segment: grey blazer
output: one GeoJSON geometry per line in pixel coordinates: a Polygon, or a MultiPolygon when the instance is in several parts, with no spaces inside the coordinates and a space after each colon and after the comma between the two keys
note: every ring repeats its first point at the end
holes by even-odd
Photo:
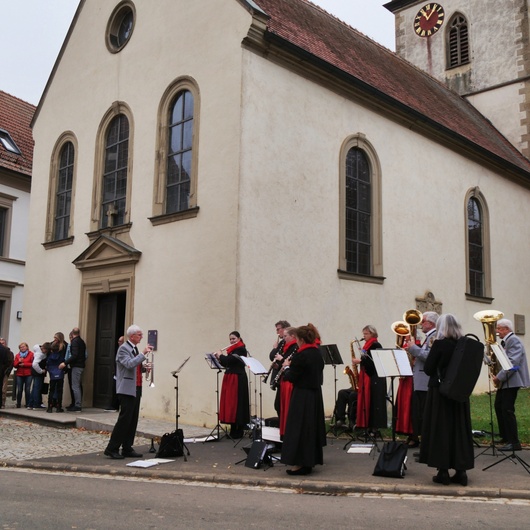
{"type": "Polygon", "coordinates": [[[521,387],[530,387],[530,379],[526,354],[524,346],[521,340],[513,333],[510,333],[504,340],[504,349],[513,366],[520,368],[516,371],[511,371],[502,370],[497,374],[497,378],[502,382],[500,389],[521,387]]]}
{"type": "Polygon", "coordinates": [[[414,391],[428,391],[429,376],[424,373],[424,364],[429,354],[436,331],[436,329],[432,329],[426,334],[425,339],[421,347],[415,345],[411,345],[408,351],[415,359],[413,370],[413,377],[414,391]]]}
{"type": "Polygon", "coordinates": [[[134,345],[127,340],[118,350],[116,356],[116,393],[130,395],[136,397],[136,367],[143,362],[146,358],[143,353],[139,352],[135,357],[134,345]]]}

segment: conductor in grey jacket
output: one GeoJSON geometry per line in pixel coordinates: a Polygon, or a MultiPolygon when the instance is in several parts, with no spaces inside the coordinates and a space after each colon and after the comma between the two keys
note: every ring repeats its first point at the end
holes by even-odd
{"type": "Polygon", "coordinates": [[[127,340],[119,347],[116,357],[116,392],[120,401],[120,412],[104,454],[113,459],[122,459],[126,457],[138,458],[143,456],[132,449],[132,444],[135,434],[139,404],[137,400],[137,367],[146,360],[145,354],[152,350],[151,346],[147,345],[143,352],[139,352],[137,345],[142,341],[143,333],[139,326],[133,325],[127,329],[127,340]]]}
{"type": "Polygon", "coordinates": [[[419,446],[419,436],[421,432],[423,420],[423,416],[428,388],[429,376],[424,373],[424,369],[425,361],[429,354],[436,332],[436,325],[439,315],[435,312],[431,311],[423,312],[421,323],[422,330],[425,335],[424,340],[421,346],[411,343],[406,346],[408,353],[414,357],[413,376],[413,382],[414,388],[412,400],[412,417],[413,433],[409,438],[408,444],[410,448],[419,446]]]}
{"type": "Polygon", "coordinates": [[[525,349],[523,343],[513,332],[513,323],[507,319],[500,319],[497,323],[497,332],[501,340],[501,345],[513,366],[513,370],[500,370],[492,380],[498,388],[495,400],[495,408],[501,440],[505,445],[499,449],[502,451],[521,451],[521,445],[519,440],[517,422],[515,412],[515,403],[519,388],[530,386],[530,380],[525,349]]]}

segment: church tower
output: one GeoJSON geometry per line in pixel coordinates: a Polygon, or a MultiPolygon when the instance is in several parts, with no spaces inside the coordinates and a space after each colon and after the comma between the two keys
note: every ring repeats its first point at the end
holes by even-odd
{"type": "Polygon", "coordinates": [[[413,0],[393,0],[384,5],[395,15],[396,53],[430,74],[467,99],[499,129],[525,156],[530,157],[530,57],[528,0],[442,0],[438,3],[413,0]]]}

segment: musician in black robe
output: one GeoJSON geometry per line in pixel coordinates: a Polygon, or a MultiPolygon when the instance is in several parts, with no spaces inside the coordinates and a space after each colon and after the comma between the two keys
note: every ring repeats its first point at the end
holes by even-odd
{"type": "Polygon", "coordinates": [[[453,315],[445,314],[440,316],[437,322],[437,334],[425,363],[424,368],[425,373],[430,376],[421,436],[420,455],[420,461],[438,469],[438,474],[432,478],[434,482],[446,485],[453,482],[466,486],[468,482],[466,470],[474,468],[474,453],[469,398],[464,402],[455,401],[440,394],[439,389],[440,384],[443,380],[458,340],[462,335],[461,327],[453,315]],[[455,469],[456,473],[450,478],[448,469],[455,469]]]}
{"type": "Polygon", "coordinates": [[[281,461],[293,467],[286,472],[291,475],[308,475],[316,464],[323,464],[323,448],[326,444],[326,435],[323,400],[321,388],[323,381],[324,362],[317,343],[318,333],[315,327],[310,324],[295,329],[299,351],[289,360],[284,361],[285,369],[283,373],[285,380],[293,383],[293,391],[291,397],[282,449],[281,461]]]}
{"type": "Polygon", "coordinates": [[[242,438],[246,427],[250,421],[250,410],[248,384],[248,380],[246,372],[246,366],[241,357],[246,357],[248,353],[239,333],[236,331],[232,331],[229,336],[231,346],[226,349],[226,355],[221,350],[214,354],[225,369],[223,379],[220,400],[219,419],[220,423],[231,424],[230,437],[236,439],[242,438]]]}

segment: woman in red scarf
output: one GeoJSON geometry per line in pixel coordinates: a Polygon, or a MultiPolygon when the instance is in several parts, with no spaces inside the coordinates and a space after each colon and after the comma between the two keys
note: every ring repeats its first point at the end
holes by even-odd
{"type": "Polygon", "coordinates": [[[371,325],[366,325],[362,331],[363,337],[365,342],[361,359],[355,359],[351,361],[360,365],[359,376],[359,383],[357,407],[357,418],[356,427],[362,429],[373,431],[387,427],[386,395],[387,397],[386,378],[378,378],[372,357],[371,350],[382,348],[381,344],[377,341],[378,335],[376,328],[371,325]]]}
{"type": "Polygon", "coordinates": [[[231,424],[230,438],[238,439],[243,437],[245,428],[250,421],[250,408],[249,401],[248,380],[246,372],[246,366],[241,357],[246,357],[248,353],[239,333],[240,332],[234,331],[229,334],[230,346],[226,350],[225,354],[220,350],[214,354],[225,369],[222,385],[220,400],[219,419],[220,423],[231,424]]]}
{"type": "MultiPolygon", "coordinates": [[[[283,375],[284,368],[282,367],[278,373],[280,389],[280,409],[279,422],[280,436],[283,437],[285,430],[290,401],[293,389],[293,384],[285,379],[283,375]]],[[[291,359],[295,355],[298,348],[294,327],[289,327],[285,329],[285,341],[282,354],[285,359],[291,359]]]]}
{"type": "Polygon", "coordinates": [[[323,464],[323,448],[326,444],[326,436],[323,401],[321,388],[323,380],[324,362],[318,344],[319,337],[317,329],[313,325],[309,324],[295,329],[298,347],[297,353],[289,360],[284,361],[285,370],[283,375],[286,381],[292,382],[293,386],[282,449],[281,462],[294,467],[286,471],[288,475],[306,475],[311,473],[313,468],[317,464],[323,464]]]}

